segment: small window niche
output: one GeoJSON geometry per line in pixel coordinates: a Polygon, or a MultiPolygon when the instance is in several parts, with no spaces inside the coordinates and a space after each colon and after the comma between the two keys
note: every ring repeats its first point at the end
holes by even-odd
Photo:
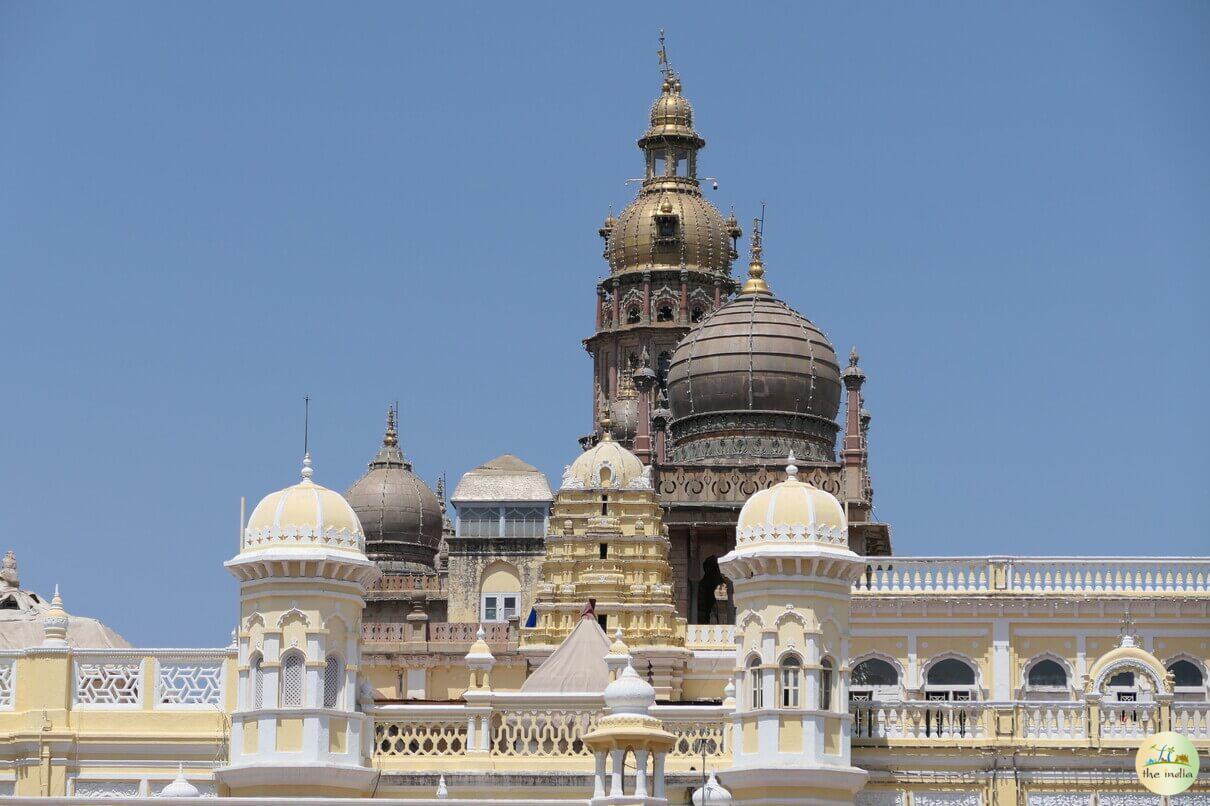
{"type": "Polygon", "coordinates": [[[657,309],[657,313],[656,318],[657,322],[668,322],[673,321],[674,317],[673,307],[670,305],[660,305],[657,309]]]}
{"type": "Polygon", "coordinates": [[[655,217],[656,236],[658,241],[676,241],[679,237],[679,217],[674,214],[660,214],[655,217]]]}

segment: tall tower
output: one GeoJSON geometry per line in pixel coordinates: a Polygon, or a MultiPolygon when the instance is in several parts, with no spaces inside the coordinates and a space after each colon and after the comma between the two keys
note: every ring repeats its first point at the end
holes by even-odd
{"type": "Polygon", "coordinates": [[[595,616],[606,633],[621,629],[638,665],[664,699],[679,696],[683,670],[692,653],[685,649],[685,620],[678,617],[673,603],[669,543],[661,519],[661,510],[651,483],[650,472],[634,454],[612,439],[607,418],[599,442],[566,468],[560,489],[555,497],[541,575],[535,596],[536,626],[522,631],[521,653],[544,657],[561,644],[578,624],[586,601],[595,600],[595,616]]]}
{"type": "Polygon", "coordinates": [[[866,772],[852,766],[850,756],[851,721],[845,688],[851,588],[865,562],[848,548],[847,521],[838,498],[798,479],[792,453],[784,481],[752,495],[739,513],[735,548],[719,560],[720,568],[733,580],[737,613],[736,709],[734,713],[732,767],[719,775],[738,803],[849,804],[865,782],[866,772]]]}
{"type": "MultiPolygon", "coordinates": [[[[726,218],[703,196],[698,175],[698,154],[706,142],[693,128],[693,109],[682,93],[681,80],[666,62],[661,48],[664,76],[661,93],[652,106],[649,128],[637,142],[645,157],[645,171],[637,197],[618,217],[608,216],[600,230],[610,274],[597,283],[595,333],[583,343],[594,359],[594,434],[606,399],[615,439],[631,448],[640,429],[650,429],[649,416],[640,417],[640,409],[654,410],[675,348],[692,324],[701,320],[728,298],[736,284],[730,274],[741,230],[733,216],[726,218]],[[656,379],[654,384],[635,383],[635,373],[642,369],[645,350],[656,379]],[[639,398],[648,394],[645,407],[639,398]]],[[[649,440],[639,443],[648,462],[649,440]]]]}
{"type": "Polygon", "coordinates": [[[272,794],[285,797],[325,793],[354,797],[363,795],[376,773],[366,765],[368,754],[363,746],[373,727],[359,706],[358,678],[362,610],[366,589],[381,573],[365,553],[365,538],[360,521],[347,501],[338,493],[313,483],[310,456],[306,455],[299,483],[268,495],[255,507],[243,534],[239,554],[225,564],[240,583],[240,606],[237,707],[232,716],[231,764],[216,771],[216,777],[236,795],[272,794]]]}

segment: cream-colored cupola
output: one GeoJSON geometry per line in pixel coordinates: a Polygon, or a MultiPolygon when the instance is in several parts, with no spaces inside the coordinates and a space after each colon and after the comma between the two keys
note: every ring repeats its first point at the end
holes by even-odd
{"type": "Polygon", "coordinates": [[[798,480],[792,453],[782,482],[751,496],[740,511],[735,548],[719,560],[720,569],[733,581],[737,617],[732,767],[718,772],[723,785],[730,790],[735,803],[852,803],[867,774],[850,764],[851,721],[846,694],[850,598],[853,583],[864,567],[864,561],[848,548],[846,518],[840,502],[830,493],[798,480]]]}
{"type": "Polygon", "coordinates": [[[236,796],[304,796],[321,788],[352,797],[363,796],[374,774],[368,765],[372,726],[362,707],[359,682],[362,613],[367,589],[381,574],[364,553],[365,539],[358,517],[343,496],[316,483],[310,457],[307,453],[298,483],[263,497],[242,532],[240,552],[224,564],[240,583],[240,622],[238,626],[237,706],[232,716],[231,763],[215,771],[216,778],[236,796]],[[281,781],[292,783],[283,791],[281,781]]]}

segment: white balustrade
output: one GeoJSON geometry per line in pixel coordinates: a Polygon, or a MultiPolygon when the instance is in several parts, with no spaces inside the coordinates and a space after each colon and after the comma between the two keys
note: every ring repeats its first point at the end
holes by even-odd
{"type": "Polygon", "coordinates": [[[1172,706],[1172,730],[1194,740],[1210,740],[1210,703],[1204,702],[1175,702],[1172,706]]]}
{"type": "Polygon", "coordinates": [[[650,714],[660,719],[665,729],[676,737],[674,744],[669,754],[669,758],[701,759],[704,752],[710,765],[716,764],[717,759],[730,756],[730,709],[725,709],[721,706],[683,705],[666,704],[653,706],[650,710],[650,714]]]}
{"type": "Polygon", "coordinates": [[[687,624],[686,647],[692,649],[734,649],[736,627],[732,624],[687,624]]]}
{"type": "Polygon", "coordinates": [[[854,585],[854,593],[957,594],[995,592],[1040,594],[1133,593],[1210,593],[1210,559],[1193,557],[1155,559],[1099,557],[1078,558],[1066,557],[1038,558],[988,557],[866,557],[867,569],[854,585]]]}
{"type": "Polygon", "coordinates": [[[986,736],[984,714],[989,707],[987,703],[974,702],[964,703],[909,701],[897,703],[857,702],[850,704],[853,721],[853,736],[857,739],[974,739],[986,736]]]}
{"type": "Polygon", "coordinates": [[[1159,731],[1159,713],[1155,703],[1103,703],[1100,714],[1100,731],[1102,740],[1139,739],[1159,731]]]}
{"type": "Polygon", "coordinates": [[[1063,740],[1084,739],[1087,734],[1087,708],[1084,702],[1040,702],[1036,703],[1022,703],[1018,708],[1021,735],[1026,738],[1063,740]]]}
{"type": "Polygon", "coordinates": [[[384,708],[375,713],[375,744],[374,755],[382,757],[428,757],[464,755],[468,749],[468,719],[465,707],[460,705],[442,706],[419,705],[384,708]]]}

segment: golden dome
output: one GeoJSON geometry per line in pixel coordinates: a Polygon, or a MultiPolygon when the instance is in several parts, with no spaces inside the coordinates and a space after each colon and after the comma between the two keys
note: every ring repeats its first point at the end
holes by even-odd
{"type": "Polygon", "coordinates": [[[605,252],[612,273],[668,268],[677,269],[695,269],[728,275],[736,255],[733,239],[739,235],[738,228],[729,225],[717,208],[702,196],[696,185],[683,184],[663,189],[645,188],[605,231],[607,242],[605,252]],[[657,217],[673,217],[672,235],[662,235],[657,217]]]}
{"type": "Polygon", "coordinates": [[[737,550],[745,545],[772,543],[821,543],[837,545],[847,548],[847,520],[842,505],[832,494],[796,479],[798,470],[791,453],[785,481],[751,496],[741,510],[737,525],[737,550]]]}
{"type": "Polygon", "coordinates": [[[363,553],[365,546],[364,532],[357,515],[342,495],[312,482],[313,471],[309,454],[305,458],[300,483],[268,495],[254,508],[245,529],[242,549],[244,553],[271,549],[320,547],[352,552],[363,553]]]}
{"type": "Polygon", "coordinates": [[[661,94],[652,105],[650,120],[650,128],[642,139],[670,136],[686,138],[701,141],[700,136],[692,129],[693,110],[691,104],[681,93],[681,83],[679,78],[673,76],[665,79],[661,94]]]}
{"type": "Polygon", "coordinates": [[[605,430],[600,442],[580,455],[566,470],[563,478],[562,489],[652,489],[648,470],[635,455],[613,439],[608,429],[610,424],[606,420],[601,424],[605,430]]]}

